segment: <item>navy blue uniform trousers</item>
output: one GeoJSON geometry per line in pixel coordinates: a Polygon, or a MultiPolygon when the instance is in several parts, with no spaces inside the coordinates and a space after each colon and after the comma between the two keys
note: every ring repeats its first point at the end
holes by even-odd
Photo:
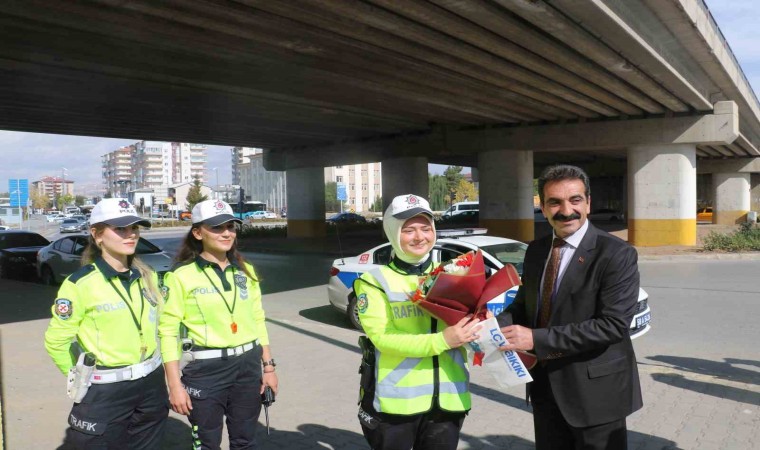
{"type": "Polygon", "coordinates": [[[183,370],[182,381],[191,399],[193,409],[189,417],[193,432],[193,450],[215,450],[220,449],[223,427],[223,419],[225,415],[231,450],[246,450],[255,448],[255,433],[261,409],[261,401],[260,390],[262,382],[262,373],[261,362],[262,348],[257,344],[253,349],[239,356],[192,361],[183,370]]]}

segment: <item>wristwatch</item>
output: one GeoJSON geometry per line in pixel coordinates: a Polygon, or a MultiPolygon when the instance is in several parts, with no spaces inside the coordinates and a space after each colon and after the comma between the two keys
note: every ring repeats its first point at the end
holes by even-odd
{"type": "Polygon", "coordinates": [[[271,359],[267,361],[262,361],[262,364],[264,367],[269,366],[276,367],[276,364],[274,359],[271,359]]]}

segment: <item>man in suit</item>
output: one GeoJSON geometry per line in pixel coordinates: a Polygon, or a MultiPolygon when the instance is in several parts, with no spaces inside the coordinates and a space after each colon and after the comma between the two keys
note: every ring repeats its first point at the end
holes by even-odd
{"type": "Polygon", "coordinates": [[[629,335],[629,327],[637,305],[639,282],[636,250],[627,243],[595,227],[587,220],[591,200],[588,176],[578,167],[563,165],[547,168],[539,178],[538,187],[542,211],[553,228],[553,235],[533,241],[528,247],[524,263],[523,283],[514,301],[498,318],[502,331],[510,344],[501,349],[529,351],[537,355],[539,362],[531,372],[534,381],[527,386],[527,396],[533,407],[536,450],[590,449],[623,450],[627,448],[626,416],[643,407],[635,355],[629,335]]]}

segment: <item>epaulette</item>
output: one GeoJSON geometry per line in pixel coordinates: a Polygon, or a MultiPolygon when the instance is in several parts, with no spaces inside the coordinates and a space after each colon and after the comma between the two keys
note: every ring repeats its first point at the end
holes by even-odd
{"type": "Polygon", "coordinates": [[[191,260],[189,261],[177,262],[173,264],[174,265],[170,268],[169,272],[174,272],[178,269],[194,263],[194,262],[195,261],[191,260]]]}
{"type": "Polygon", "coordinates": [[[73,283],[77,283],[81,279],[87,275],[95,270],[95,264],[88,264],[83,266],[69,276],[68,280],[73,283]]]}

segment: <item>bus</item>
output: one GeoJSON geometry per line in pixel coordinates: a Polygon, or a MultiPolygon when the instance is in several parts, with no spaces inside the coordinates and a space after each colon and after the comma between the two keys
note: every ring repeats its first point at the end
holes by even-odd
{"type": "Polygon", "coordinates": [[[256,201],[247,201],[243,203],[242,214],[239,207],[239,203],[230,203],[230,207],[231,206],[236,217],[244,220],[248,219],[254,212],[259,211],[266,211],[266,204],[262,202],[256,201]]]}

